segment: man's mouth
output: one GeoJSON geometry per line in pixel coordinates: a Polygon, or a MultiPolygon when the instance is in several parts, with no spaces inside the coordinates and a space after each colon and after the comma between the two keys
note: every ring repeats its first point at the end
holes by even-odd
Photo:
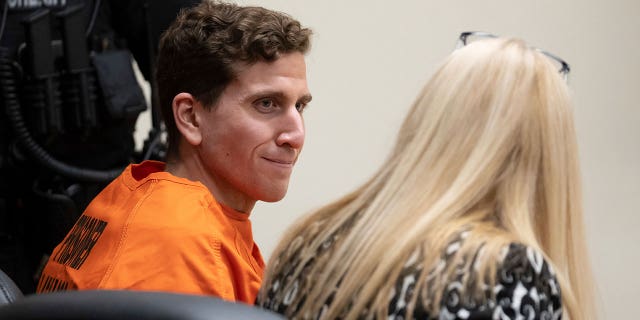
{"type": "Polygon", "coordinates": [[[292,168],[295,162],[294,160],[287,159],[269,158],[263,157],[263,159],[264,159],[275,165],[280,166],[286,168],[292,168]]]}

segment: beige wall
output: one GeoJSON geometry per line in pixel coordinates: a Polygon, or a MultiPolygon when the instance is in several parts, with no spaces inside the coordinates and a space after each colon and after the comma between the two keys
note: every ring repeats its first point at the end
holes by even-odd
{"type": "Polygon", "coordinates": [[[572,64],[570,86],[574,93],[583,174],[588,241],[597,278],[603,319],[613,319],[635,317],[627,314],[640,296],[640,203],[640,19],[640,2],[636,0],[524,0],[450,1],[314,0],[254,0],[237,2],[244,4],[255,4],[288,12],[314,30],[313,48],[308,58],[308,80],[314,99],[306,113],[307,137],[305,148],[293,177],[287,197],[277,204],[258,204],[252,215],[256,240],[267,259],[284,229],[304,213],[343,194],[356,186],[376,170],[389,151],[399,125],[415,95],[437,65],[454,47],[456,38],[461,31],[478,30],[520,37],[532,44],[557,54],[572,64]]]}

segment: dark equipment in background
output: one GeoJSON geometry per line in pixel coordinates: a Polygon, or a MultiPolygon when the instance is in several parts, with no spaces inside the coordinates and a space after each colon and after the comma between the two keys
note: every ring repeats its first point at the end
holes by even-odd
{"type": "Polygon", "coordinates": [[[138,115],[148,107],[130,62],[133,55],[146,79],[152,82],[153,64],[159,36],[182,7],[194,5],[200,1],[126,0],[44,0],[40,1],[0,0],[2,11],[0,27],[0,266],[26,294],[34,292],[42,266],[53,249],[63,238],[94,196],[99,192],[130,163],[150,159],[164,159],[161,122],[157,108],[152,102],[152,124],[142,150],[135,150],[133,135],[138,115]]]}

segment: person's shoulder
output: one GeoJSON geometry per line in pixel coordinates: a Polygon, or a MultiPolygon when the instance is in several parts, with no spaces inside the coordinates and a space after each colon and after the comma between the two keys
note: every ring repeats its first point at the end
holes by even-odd
{"type": "Polygon", "coordinates": [[[499,266],[497,282],[504,285],[519,284],[528,287],[536,285],[550,285],[546,287],[544,289],[555,294],[560,294],[560,290],[556,278],[554,269],[541,252],[534,248],[520,243],[511,243],[505,248],[506,252],[499,266]]]}
{"type": "MultiPolygon", "coordinates": [[[[562,319],[562,305],[560,287],[552,266],[546,259],[542,253],[534,248],[520,243],[511,243],[504,246],[496,266],[495,281],[492,286],[484,284],[487,300],[478,300],[472,296],[468,296],[462,292],[463,284],[457,280],[453,281],[446,287],[437,316],[454,319],[466,318],[473,319],[562,319]]],[[[477,259],[483,254],[476,254],[477,259]]]]}
{"type": "Polygon", "coordinates": [[[178,233],[187,231],[189,234],[210,233],[211,225],[215,224],[219,216],[218,211],[221,211],[215,200],[208,189],[201,184],[178,178],[166,178],[163,174],[146,182],[146,186],[139,188],[133,198],[137,199],[134,207],[130,207],[131,211],[135,213],[137,226],[147,228],[161,228],[165,230],[172,230],[178,233]]]}
{"type": "Polygon", "coordinates": [[[525,318],[544,319],[562,319],[562,308],[560,287],[554,270],[541,252],[529,246],[519,243],[511,243],[506,249],[504,257],[497,270],[496,285],[494,289],[495,297],[495,303],[494,318],[505,319],[525,318]]]}
{"type": "Polygon", "coordinates": [[[196,206],[199,208],[204,208],[209,207],[214,200],[209,190],[202,184],[189,181],[185,179],[171,176],[168,178],[165,176],[161,178],[154,179],[153,186],[147,189],[148,197],[155,202],[162,203],[169,203],[173,206],[187,205],[188,206],[196,206]]]}

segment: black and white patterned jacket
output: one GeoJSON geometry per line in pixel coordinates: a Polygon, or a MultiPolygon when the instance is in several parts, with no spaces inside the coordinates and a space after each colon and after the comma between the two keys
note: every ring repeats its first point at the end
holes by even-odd
{"type": "MultiPolygon", "coordinates": [[[[393,293],[389,299],[387,320],[420,319],[437,319],[441,320],[458,319],[532,320],[536,319],[553,320],[562,318],[562,309],[560,289],[554,271],[539,252],[522,244],[513,243],[504,249],[504,258],[498,268],[496,278],[496,285],[491,288],[486,287],[487,295],[495,298],[478,303],[473,298],[461,296],[462,282],[450,281],[444,291],[438,312],[434,315],[427,312],[421,303],[417,303],[411,315],[406,315],[407,307],[413,296],[415,287],[422,270],[422,262],[414,255],[408,260],[396,281],[393,293]]],[[[304,300],[304,285],[309,285],[309,279],[298,279],[284,273],[276,275],[270,283],[264,283],[262,290],[267,290],[266,299],[256,301],[257,305],[286,315],[288,308],[290,317],[296,319],[322,319],[322,314],[307,316],[297,315],[295,311],[291,315],[291,310],[297,310],[304,300]],[[299,301],[297,306],[290,305],[295,301],[299,301]],[[288,288],[286,292],[282,292],[282,288],[288,288]]],[[[453,257],[466,237],[462,236],[451,243],[443,254],[439,265],[448,263],[448,257],[453,257]]],[[[329,306],[332,301],[331,296],[324,305],[329,306]]],[[[417,294],[422,295],[425,290],[418,290],[417,294]]],[[[419,296],[417,301],[422,301],[424,297],[419,296]]],[[[290,261],[292,265],[297,261],[290,261]]],[[[329,246],[323,246],[325,250],[329,246]]]]}

